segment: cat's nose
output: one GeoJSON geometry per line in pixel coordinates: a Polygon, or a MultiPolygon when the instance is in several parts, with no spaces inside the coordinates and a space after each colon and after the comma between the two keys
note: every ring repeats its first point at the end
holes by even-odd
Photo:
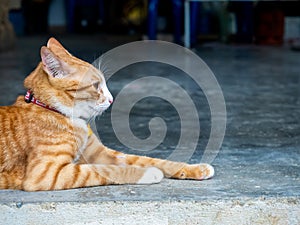
{"type": "Polygon", "coordinates": [[[108,99],[109,104],[112,104],[113,102],[113,98],[111,94],[107,97],[108,99]]]}

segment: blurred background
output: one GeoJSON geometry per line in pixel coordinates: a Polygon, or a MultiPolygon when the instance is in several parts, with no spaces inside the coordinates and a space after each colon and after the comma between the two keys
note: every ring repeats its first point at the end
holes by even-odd
{"type": "Polygon", "coordinates": [[[185,26],[190,27],[190,34],[188,38],[192,47],[201,43],[214,41],[226,43],[247,43],[265,45],[282,45],[286,43],[296,48],[300,37],[300,1],[230,1],[189,1],[189,15],[184,10],[184,0],[63,0],[0,0],[0,15],[1,19],[0,30],[0,49],[7,49],[13,46],[15,37],[44,34],[58,35],[65,34],[94,34],[121,35],[131,37],[135,39],[160,39],[183,44],[184,30],[185,26]],[[189,16],[189,25],[184,24],[184,16],[189,16]]]}

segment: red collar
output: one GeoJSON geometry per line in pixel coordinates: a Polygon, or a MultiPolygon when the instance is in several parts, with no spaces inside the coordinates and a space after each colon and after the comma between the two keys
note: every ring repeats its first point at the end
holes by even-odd
{"type": "Polygon", "coordinates": [[[41,102],[33,96],[33,93],[29,90],[28,90],[25,96],[25,102],[28,103],[32,103],[44,108],[58,113],[62,114],[62,113],[53,107],[47,105],[41,102]]]}

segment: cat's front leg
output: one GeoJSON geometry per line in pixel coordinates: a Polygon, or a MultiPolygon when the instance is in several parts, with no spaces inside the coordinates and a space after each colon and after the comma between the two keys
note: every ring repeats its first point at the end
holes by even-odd
{"type": "Polygon", "coordinates": [[[79,162],[81,163],[104,164],[110,164],[124,166],[154,167],[158,168],[163,172],[165,177],[171,178],[182,179],[192,179],[201,180],[208,179],[214,176],[214,169],[211,165],[207,164],[196,164],[192,165],[181,162],[175,162],[161,159],[153,158],[142,156],[125,154],[108,148],[101,143],[96,137],[95,135],[92,135],[89,141],[87,149],[84,152],[79,162]]]}
{"type": "MultiPolygon", "coordinates": [[[[159,159],[142,156],[132,155],[124,155],[127,166],[128,165],[139,166],[143,167],[152,166],[156,167],[163,171],[165,177],[169,178],[184,179],[204,180],[212,178],[214,175],[214,169],[211,165],[207,164],[189,164],[185,163],[159,159]]],[[[113,152],[113,150],[107,150],[113,152]]]]}

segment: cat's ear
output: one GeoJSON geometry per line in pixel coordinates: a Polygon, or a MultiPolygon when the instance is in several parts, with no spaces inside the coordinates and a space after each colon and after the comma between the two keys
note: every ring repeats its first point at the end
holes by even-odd
{"type": "Polygon", "coordinates": [[[68,56],[72,55],[64,48],[60,42],[55,39],[56,38],[51,37],[48,41],[47,43],[47,47],[53,51],[54,52],[61,53],[59,54],[64,54],[68,56]]]}
{"type": "Polygon", "coordinates": [[[49,75],[55,78],[63,78],[69,74],[68,67],[68,65],[62,60],[58,57],[48,48],[44,46],[41,49],[41,53],[40,51],[44,71],[49,75]]]}
{"type": "Polygon", "coordinates": [[[55,39],[56,38],[51,37],[51,39],[50,37],[47,43],[47,47],[50,48],[50,47],[55,45],[59,47],[64,48],[60,43],[60,42],[55,39]]]}

